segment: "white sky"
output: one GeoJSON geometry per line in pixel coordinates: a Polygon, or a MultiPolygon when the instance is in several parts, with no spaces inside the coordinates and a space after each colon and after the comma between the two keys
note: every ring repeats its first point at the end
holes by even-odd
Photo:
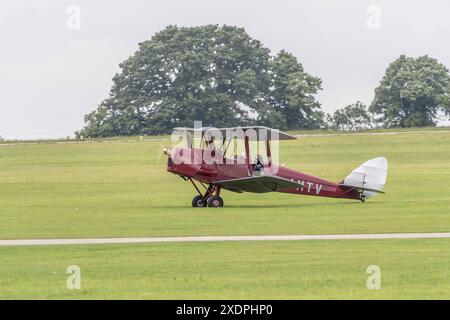
{"type": "Polygon", "coordinates": [[[386,1],[344,0],[277,1],[211,0],[163,0],[159,1],[53,0],[19,0],[2,3],[0,10],[0,37],[1,41],[0,60],[0,136],[7,138],[35,138],[66,137],[82,127],[85,114],[95,109],[100,101],[107,97],[115,73],[119,71],[118,64],[136,51],[138,42],[149,39],[156,32],[171,24],[189,26],[213,23],[244,26],[249,34],[258,39],[274,53],[283,48],[296,55],[309,73],[323,79],[323,90],[318,96],[324,110],[329,112],[358,100],[369,104],[373,96],[373,92],[388,65],[402,53],[413,56],[428,54],[450,67],[450,0],[415,1],[407,0],[386,1]],[[77,5],[81,10],[81,30],[70,30],[67,26],[69,5],[77,5]],[[380,29],[369,29],[366,23],[371,21],[367,9],[374,4],[380,11],[380,29]]]}

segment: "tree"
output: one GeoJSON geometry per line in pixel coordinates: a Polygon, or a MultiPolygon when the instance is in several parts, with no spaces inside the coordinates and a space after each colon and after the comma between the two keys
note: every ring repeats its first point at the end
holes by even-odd
{"type": "Polygon", "coordinates": [[[439,111],[444,111],[446,115],[450,115],[450,81],[449,70],[435,59],[429,57],[425,55],[416,59],[402,55],[389,65],[384,76],[376,90],[374,99],[370,107],[370,111],[375,113],[380,117],[380,121],[387,127],[435,126],[436,122],[436,118],[439,111]]]}
{"type": "Polygon", "coordinates": [[[320,109],[320,104],[314,97],[321,88],[321,79],[312,76],[304,72],[303,66],[297,60],[293,55],[283,50],[273,59],[272,66],[272,81],[271,92],[269,101],[275,111],[279,113],[284,119],[286,129],[304,129],[319,128],[324,125],[324,114],[320,109]]]}
{"type": "Polygon", "coordinates": [[[373,118],[368,111],[367,107],[362,102],[358,101],[355,103],[347,106],[341,109],[336,110],[331,118],[331,128],[338,130],[353,131],[373,128],[374,126],[373,118]]]}
{"type": "Polygon", "coordinates": [[[201,120],[204,125],[224,126],[250,125],[255,123],[287,128],[314,126],[314,116],[319,119],[318,112],[321,106],[314,100],[314,95],[320,87],[320,80],[304,73],[302,67],[293,56],[283,52],[280,56],[290,56],[289,64],[293,69],[283,73],[280,71],[286,63],[278,57],[274,59],[270,54],[270,50],[266,48],[257,40],[253,39],[241,28],[227,26],[207,25],[196,27],[184,27],[170,26],[155,34],[150,40],[140,43],[137,52],[120,64],[121,72],[115,75],[109,97],[103,101],[96,110],[85,116],[86,126],[77,135],[96,137],[101,136],[168,133],[174,126],[192,126],[194,120],[201,120]],[[294,115],[296,111],[302,115],[294,115]]]}

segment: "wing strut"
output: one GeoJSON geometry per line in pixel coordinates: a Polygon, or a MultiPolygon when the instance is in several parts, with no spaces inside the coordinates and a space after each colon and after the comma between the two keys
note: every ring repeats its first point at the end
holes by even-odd
{"type": "Polygon", "coordinates": [[[253,174],[253,169],[251,165],[250,156],[249,139],[250,138],[246,135],[244,140],[245,144],[246,162],[247,163],[249,176],[252,176],[253,174]]]}
{"type": "Polygon", "coordinates": [[[266,143],[266,149],[267,155],[268,167],[271,167],[272,160],[271,162],[271,155],[270,142],[267,138],[266,143]]]}

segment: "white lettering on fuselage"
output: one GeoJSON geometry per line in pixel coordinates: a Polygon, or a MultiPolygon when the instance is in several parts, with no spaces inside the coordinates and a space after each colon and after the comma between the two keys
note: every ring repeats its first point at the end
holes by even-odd
{"type": "MultiPolygon", "coordinates": [[[[296,188],[296,192],[300,190],[302,193],[305,187],[305,181],[300,180],[296,180],[299,185],[300,186],[296,188]]],[[[316,195],[319,195],[323,186],[322,184],[315,183],[315,191],[316,195]]],[[[307,186],[307,192],[310,193],[312,188],[314,185],[314,183],[312,182],[306,182],[307,186]]],[[[291,181],[294,181],[293,177],[292,179],[291,177],[291,181]]]]}
{"type": "Polygon", "coordinates": [[[322,188],[322,184],[316,184],[316,193],[318,196],[322,188]]]}

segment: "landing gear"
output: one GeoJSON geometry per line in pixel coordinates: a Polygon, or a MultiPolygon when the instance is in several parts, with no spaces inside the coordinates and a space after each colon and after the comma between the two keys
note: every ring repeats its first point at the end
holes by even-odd
{"type": "Polygon", "coordinates": [[[212,207],[216,208],[219,207],[223,207],[223,199],[219,196],[213,196],[208,199],[208,207],[212,207]]]}
{"type": "Polygon", "coordinates": [[[206,207],[208,202],[203,200],[203,196],[198,195],[194,197],[192,201],[192,207],[206,207]]]}
{"type": "Polygon", "coordinates": [[[192,207],[212,207],[216,208],[219,207],[223,207],[223,200],[220,196],[220,186],[210,184],[207,188],[203,183],[199,183],[205,188],[205,192],[203,195],[200,191],[197,186],[192,179],[189,179],[199,194],[192,199],[192,207]]]}
{"type": "Polygon", "coordinates": [[[363,194],[361,194],[360,199],[363,204],[366,200],[366,196],[363,194]]]}

